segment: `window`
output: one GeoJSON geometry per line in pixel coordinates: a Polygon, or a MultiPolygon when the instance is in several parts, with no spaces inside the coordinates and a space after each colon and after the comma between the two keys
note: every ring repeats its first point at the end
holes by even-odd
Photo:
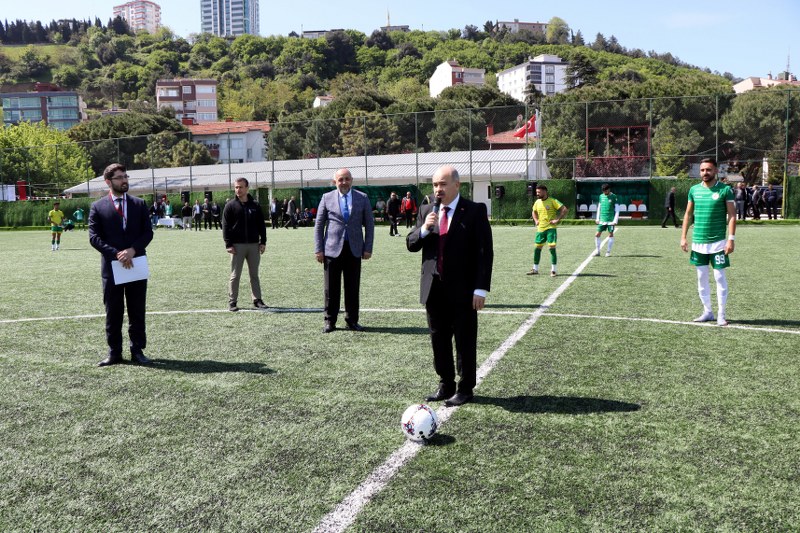
{"type": "Polygon", "coordinates": [[[48,98],[48,108],[55,107],[77,107],[78,103],[76,96],[53,96],[48,98]]]}
{"type": "Polygon", "coordinates": [[[215,94],[216,92],[216,86],[204,85],[197,85],[195,88],[197,93],[200,94],[215,94]]]}
{"type": "Polygon", "coordinates": [[[554,65],[546,65],[545,68],[545,72],[549,74],[553,74],[554,72],[554,65]]]}
{"type": "Polygon", "coordinates": [[[550,95],[555,94],[555,88],[553,84],[547,84],[546,87],[546,94],[550,95]]]}
{"type": "Polygon", "coordinates": [[[554,74],[546,74],[545,77],[545,82],[549,84],[553,84],[554,82],[554,74]]]}
{"type": "Polygon", "coordinates": [[[216,121],[217,117],[216,113],[198,113],[197,116],[197,120],[200,121],[216,121]]]}
{"type": "Polygon", "coordinates": [[[174,88],[159,88],[158,96],[163,97],[177,97],[179,96],[178,89],[174,88]]]}
{"type": "Polygon", "coordinates": [[[185,94],[192,94],[192,86],[188,86],[188,85],[186,86],[182,86],[182,93],[185,94]]]}
{"type": "Polygon", "coordinates": [[[197,102],[195,101],[187,101],[185,102],[184,103],[184,108],[188,110],[195,110],[197,102]]]}
{"type": "Polygon", "coordinates": [[[63,119],[71,119],[75,120],[78,119],[78,112],[76,108],[69,109],[61,108],[59,109],[55,109],[49,110],[48,115],[49,118],[54,120],[63,119]]]}
{"type": "Polygon", "coordinates": [[[252,159],[252,148],[248,148],[246,152],[246,155],[247,159],[252,159]]]}
{"type": "Polygon", "coordinates": [[[229,149],[242,149],[244,146],[244,141],[241,139],[231,139],[228,141],[229,149]]]}
{"type": "Polygon", "coordinates": [[[201,100],[197,100],[197,106],[200,107],[216,107],[216,100],[208,99],[199,99],[201,100]]]}

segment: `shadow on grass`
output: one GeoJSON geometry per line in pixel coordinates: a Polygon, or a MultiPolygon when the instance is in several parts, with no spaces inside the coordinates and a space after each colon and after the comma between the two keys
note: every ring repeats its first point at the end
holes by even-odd
{"type": "Polygon", "coordinates": [[[577,273],[576,277],[593,277],[610,278],[614,278],[618,276],[612,274],[596,273],[582,273],[577,273]]]}
{"type": "Polygon", "coordinates": [[[474,403],[481,404],[496,405],[511,412],[529,413],[533,414],[542,413],[568,414],[575,415],[608,412],[630,412],[639,410],[641,406],[637,404],[612,400],[607,400],[595,398],[546,396],[518,396],[506,398],[475,395],[474,403]]]}
{"type": "MultiPolygon", "coordinates": [[[[323,308],[299,308],[277,307],[271,307],[261,312],[286,313],[320,313],[324,311],[323,308]]],[[[259,310],[254,309],[255,312],[259,310]]]]}
{"type": "Polygon", "coordinates": [[[445,446],[454,443],[456,439],[451,435],[436,433],[433,437],[426,442],[426,446],[445,446]]]}
{"type": "Polygon", "coordinates": [[[748,325],[771,326],[800,327],[800,320],[767,319],[754,319],[750,320],[732,320],[731,325],[748,325]]]}
{"type": "Polygon", "coordinates": [[[490,308],[495,309],[528,309],[532,310],[541,307],[539,304],[487,304],[483,307],[486,309],[490,308]]]}
{"type": "Polygon", "coordinates": [[[201,374],[210,373],[241,373],[264,374],[273,374],[275,371],[267,367],[262,363],[253,363],[249,362],[233,363],[210,360],[189,361],[169,359],[153,359],[153,363],[150,368],[162,370],[201,374]]]}
{"type": "Polygon", "coordinates": [[[663,257],[659,255],[639,254],[615,254],[611,256],[617,255],[615,256],[618,257],[642,258],[661,258],[663,257]]]}
{"type": "Polygon", "coordinates": [[[425,335],[429,334],[429,329],[421,327],[380,327],[366,326],[366,333],[385,333],[407,335],[425,335]]]}

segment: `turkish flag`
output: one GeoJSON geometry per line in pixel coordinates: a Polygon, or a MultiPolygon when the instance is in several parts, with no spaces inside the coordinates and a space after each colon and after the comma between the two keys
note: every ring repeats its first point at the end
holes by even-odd
{"type": "Polygon", "coordinates": [[[514,137],[521,138],[525,137],[528,134],[534,134],[536,131],[536,115],[533,115],[527,122],[524,126],[517,129],[513,135],[514,137]]]}

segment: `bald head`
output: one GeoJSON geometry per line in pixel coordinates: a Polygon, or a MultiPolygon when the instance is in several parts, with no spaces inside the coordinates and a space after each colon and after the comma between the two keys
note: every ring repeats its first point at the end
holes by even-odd
{"type": "Polygon", "coordinates": [[[333,181],[338,191],[343,195],[347,194],[349,192],[352,185],[352,176],[350,171],[346,168],[341,168],[335,173],[333,181]]]}
{"type": "Polygon", "coordinates": [[[446,205],[452,203],[459,194],[460,180],[457,170],[452,165],[445,165],[436,169],[432,180],[434,191],[434,196],[446,205]]]}

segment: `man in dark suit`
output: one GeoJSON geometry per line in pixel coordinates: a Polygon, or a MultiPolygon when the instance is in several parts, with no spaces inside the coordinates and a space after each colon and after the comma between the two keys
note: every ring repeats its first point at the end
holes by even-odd
{"type": "Polygon", "coordinates": [[[124,310],[127,303],[129,325],[130,351],[133,362],[144,364],[151,362],[142,352],[146,346],[145,316],[147,279],[116,285],[111,263],[118,260],[123,268],[133,268],[133,258],[146,255],[146,247],[154,237],[147,206],[143,200],[127,194],[129,186],[126,168],[118,162],[107,167],[104,172],[105,181],[109,189],[109,194],[92,203],[89,216],[89,238],[91,245],[102,254],[101,269],[103,296],[106,312],[106,337],[109,350],[107,357],[99,362],[98,367],[122,363],[122,329],[124,310]]]}
{"type": "Polygon", "coordinates": [[[355,331],[365,331],[359,323],[359,301],[361,261],[369,259],[372,255],[374,232],[374,221],[371,206],[367,195],[352,188],[352,175],[348,169],[342,168],[336,172],[333,181],[337,189],[323,195],[318,208],[315,225],[315,254],[317,261],[324,265],[324,334],[334,330],[339,312],[342,280],[344,278],[345,319],[348,329],[355,331]]]}
{"type": "Polygon", "coordinates": [[[422,270],[420,284],[420,301],[425,305],[434,357],[434,368],[439,377],[439,388],[425,400],[430,401],[444,400],[447,406],[461,405],[471,400],[476,382],[477,312],[483,308],[490,287],[493,259],[492,236],[485,205],[459,197],[460,180],[458,173],[453,166],[442,166],[433,175],[435,203],[422,206],[416,227],[407,237],[407,249],[412,252],[422,251],[422,270]],[[453,364],[453,338],[456,346],[456,368],[453,364]],[[456,369],[460,376],[457,388],[455,381],[456,369]]]}
{"type": "Polygon", "coordinates": [[[671,187],[670,191],[668,192],[666,197],[664,206],[665,210],[665,214],[661,224],[661,228],[666,228],[666,222],[671,215],[674,225],[677,229],[678,224],[675,212],[675,197],[676,187],[671,187]]]}

